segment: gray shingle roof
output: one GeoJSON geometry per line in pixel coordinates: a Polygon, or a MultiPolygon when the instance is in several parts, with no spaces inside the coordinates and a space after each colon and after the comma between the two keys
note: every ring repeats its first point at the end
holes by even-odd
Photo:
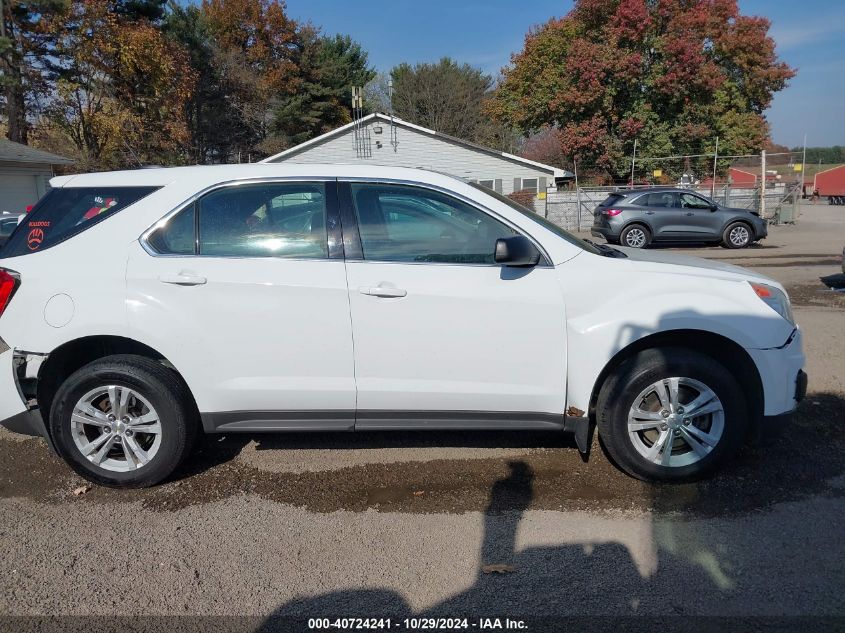
{"type": "Polygon", "coordinates": [[[37,149],[8,140],[4,138],[0,138],[0,162],[38,163],[55,165],[60,164],[72,164],[72,160],[52,153],[37,149]]]}

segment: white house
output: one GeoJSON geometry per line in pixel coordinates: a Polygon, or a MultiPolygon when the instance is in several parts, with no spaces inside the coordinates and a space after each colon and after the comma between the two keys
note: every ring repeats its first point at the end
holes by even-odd
{"type": "Polygon", "coordinates": [[[32,205],[47,191],[49,179],[54,175],[53,166],[63,164],[71,164],[71,160],[57,155],[4,139],[0,139],[0,212],[23,213],[28,205],[32,205]]]}
{"type": "Polygon", "coordinates": [[[421,168],[443,172],[470,181],[477,182],[503,194],[525,189],[530,190],[544,198],[547,188],[570,180],[574,174],[568,171],[481,146],[381,113],[374,113],[270,157],[261,162],[365,164],[421,168]]]}

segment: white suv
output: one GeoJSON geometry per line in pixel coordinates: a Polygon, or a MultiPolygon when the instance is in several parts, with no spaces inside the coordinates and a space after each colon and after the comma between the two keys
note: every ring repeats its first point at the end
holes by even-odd
{"type": "Polygon", "coordinates": [[[580,449],[587,452],[594,423],[611,458],[630,475],[655,481],[694,478],[724,461],[748,438],[787,418],[807,389],[800,335],[781,285],[737,267],[647,251],[621,250],[582,241],[495,192],[441,174],[389,167],[256,164],[145,170],[58,177],[0,254],[0,421],[10,429],[42,435],[75,471],[95,482],[116,486],[150,486],[169,476],[189,454],[197,433],[443,429],[544,429],[574,432],[580,449]]]}

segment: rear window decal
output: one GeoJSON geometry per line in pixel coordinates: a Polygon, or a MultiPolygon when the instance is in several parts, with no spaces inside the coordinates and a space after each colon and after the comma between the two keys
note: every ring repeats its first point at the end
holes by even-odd
{"type": "Polygon", "coordinates": [[[37,250],[41,245],[44,239],[44,233],[42,229],[38,228],[32,229],[27,237],[27,243],[30,250],[37,250]]]}

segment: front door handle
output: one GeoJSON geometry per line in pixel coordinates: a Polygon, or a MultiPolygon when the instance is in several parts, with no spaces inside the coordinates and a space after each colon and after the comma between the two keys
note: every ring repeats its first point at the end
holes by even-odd
{"type": "Polygon", "coordinates": [[[171,274],[161,275],[158,280],[164,283],[183,286],[192,286],[203,285],[207,283],[207,279],[205,277],[184,273],[180,273],[176,274],[171,274]]]}
{"type": "Polygon", "coordinates": [[[405,297],[408,294],[406,290],[389,286],[380,285],[373,287],[360,287],[359,292],[366,295],[378,297],[395,298],[405,297]]]}
{"type": "Polygon", "coordinates": [[[687,211],[686,216],[692,216],[695,214],[692,212],[688,212],[687,211]]]}

